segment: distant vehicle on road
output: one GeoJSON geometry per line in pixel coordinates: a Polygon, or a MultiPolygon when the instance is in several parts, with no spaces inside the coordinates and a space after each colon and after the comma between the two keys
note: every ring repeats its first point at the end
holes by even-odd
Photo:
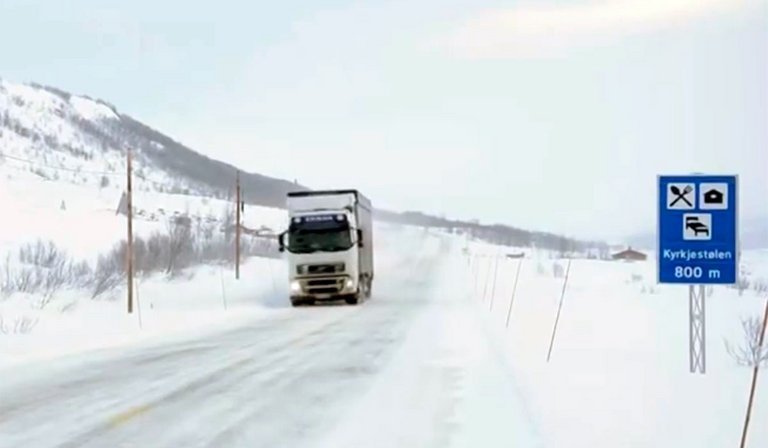
{"type": "Polygon", "coordinates": [[[344,300],[349,304],[354,304],[371,297],[374,276],[373,257],[372,210],[370,200],[356,190],[330,190],[326,191],[305,191],[288,193],[287,202],[289,217],[288,229],[279,236],[280,252],[286,252],[289,267],[290,299],[293,306],[311,304],[319,300],[344,300]]]}

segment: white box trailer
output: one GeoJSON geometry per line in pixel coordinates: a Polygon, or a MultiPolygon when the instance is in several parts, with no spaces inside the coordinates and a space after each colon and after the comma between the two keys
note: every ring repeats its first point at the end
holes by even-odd
{"type": "Polygon", "coordinates": [[[280,251],[287,253],[291,302],[293,306],[312,303],[319,300],[343,300],[352,305],[371,297],[374,276],[372,220],[371,202],[357,190],[330,190],[326,191],[305,191],[288,193],[287,204],[289,219],[288,229],[280,235],[280,251]]]}

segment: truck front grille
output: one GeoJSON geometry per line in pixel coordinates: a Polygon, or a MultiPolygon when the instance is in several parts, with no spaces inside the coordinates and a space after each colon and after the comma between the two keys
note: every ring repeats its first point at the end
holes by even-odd
{"type": "Polygon", "coordinates": [[[334,285],[340,282],[339,281],[338,279],[313,279],[307,281],[307,285],[311,287],[314,286],[321,286],[334,285]]]}
{"type": "Polygon", "coordinates": [[[315,288],[310,291],[317,294],[335,294],[339,293],[339,289],[334,287],[325,287],[323,288],[315,288]]]}
{"type": "Polygon", "coordinates": [[[340,273],[344,272],[345,268],[344,263],[337,263],[333,264],[328,264],[306,265],[300,267],[300,273],[302,273],[301,270],[303,269],[303,273],[311,275],[326,274],[331,274],[340,273]]]}
{"type": "Polygon", "coordinates": [[[306,292],[313,294],[339,294],[343,289],[346,278],[344,277],[336,277],[334,278],[321,278],[304,280],[305,288],[306,292]]]}

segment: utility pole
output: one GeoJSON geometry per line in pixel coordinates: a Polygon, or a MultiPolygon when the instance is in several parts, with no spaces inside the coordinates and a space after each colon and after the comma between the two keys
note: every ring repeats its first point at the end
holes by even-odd
{"type": "Polygon", "coordinates": [[[240,174],[237,170],[236,177],[236,223],[235,254],[235,273],[236,279],[240,279],[240,250],[241,228],[241,202],[240,179],[240,174]]]}
{"type": "Polygon", "coordinates": [[[126,205],[127,219],[127,245],[126,252],[127,282],[127,310],[130,315],[133,311],[133,279],[134,275],[133,268],[133,237],[132,214],[132,152],[130,147],[127,152],[127,201],[126,205]]]}

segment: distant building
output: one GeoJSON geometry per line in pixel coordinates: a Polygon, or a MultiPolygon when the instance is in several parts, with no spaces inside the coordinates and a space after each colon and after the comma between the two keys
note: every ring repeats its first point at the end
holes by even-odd
{"type": "Polygon", "coordinates": [[[633,249],[630,247],[625,250],[613,254],[612,257],[613,260],[636,261],[644,261],[647,259],[647,255],[643,253],[633,249]]]}

